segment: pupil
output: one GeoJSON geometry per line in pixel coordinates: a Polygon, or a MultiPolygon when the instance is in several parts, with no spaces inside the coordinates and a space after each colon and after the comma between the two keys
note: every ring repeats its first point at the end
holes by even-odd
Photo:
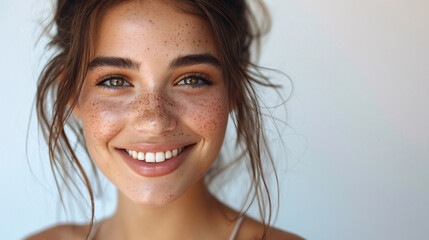
{"type": "Polygon", "coordinates": [[[193,78],[187,78],[185,81],[186,84],[196,84],[197,83],[197,79],[193,78]]]}
{"type": "Polygon", "coordinates": [[[112,79],[111,83],[113,86],[117,86],[122,85],[122,81],[119,79],[112,79]]]}

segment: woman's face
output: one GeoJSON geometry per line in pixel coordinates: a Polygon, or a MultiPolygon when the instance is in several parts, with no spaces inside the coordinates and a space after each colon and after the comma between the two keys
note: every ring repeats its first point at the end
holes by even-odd
{"type": "Polygon", "coordinates": [[[81,120],[87,145],[91,158],[105,176],[125,195],[136,203],[147,205],[163,205],[178,198],[204,175],[218,155],[224,138],[229,111],[228,97],[219,62],[219,57],[212,30],[208,22],[203,19],[183,12],[161,1],[133,1],[118,5],[106,11],[97,26],[95,55],[89,66],[89,71],[74,113],[81,120]]]}

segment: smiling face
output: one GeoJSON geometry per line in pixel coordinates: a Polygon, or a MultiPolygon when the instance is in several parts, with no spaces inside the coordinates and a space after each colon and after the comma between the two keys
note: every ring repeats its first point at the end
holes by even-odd
{"type": "Polygon", "coordinates": [[[161,1],[135,1],[119,4],[105,11],[96,30],[95,55],[89,66],[89,71],[74,111],[75,115],[81,120],[87,145],[91,158],[100,170],[123,194],[136,203],[147,205],[163,205],[180,197],[194,184],[201,179],[217,157],[223,142],[229,111],[228,97],[219,62],[219,57],[213,33],[208,22],[199,17],[185,13],[161,1]],[[137,160],[142,156],[146,160],[137,160]]]}

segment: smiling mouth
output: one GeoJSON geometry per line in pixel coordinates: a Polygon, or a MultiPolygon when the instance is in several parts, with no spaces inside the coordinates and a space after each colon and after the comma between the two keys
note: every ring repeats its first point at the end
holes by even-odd
{"type": "Polygon", "coordinates": [[[187,148],[193,145],[194,144],[190,145],[188,145],[180,148],[164,151],[166,152],[145,152],[147,153],[126,149],[121,149],[125,152],[130,156],[135,159],[140,161],[144,161],[150,163],[156,163],[163,162],[174,157],[175,157],[180,154],[187,148]]]}

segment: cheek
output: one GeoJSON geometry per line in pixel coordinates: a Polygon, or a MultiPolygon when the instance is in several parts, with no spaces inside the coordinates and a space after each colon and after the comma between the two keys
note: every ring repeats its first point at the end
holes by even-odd
{"type": "Polygon", "coordinates": [[[109,140],[115,136],[121,129],[127,118],[129,114],[127,110],[126,105],[121,101],[117,101],[97,99],[87,99],[80,103],[81,114],[81,119],[83,126],[85,137],[88,143],[93,141],[100,142],[100,141],[105,142],[109,140]]]}
{"type": "Polygon", "coordinates": [[[229,112],[228,105],[228,101],[227,97],[223,94],[214,94],[212,95],[206,96],[198,98],[186,103],[187,107],[184,116],[187,116],[188,122],[189,125],[206,138],[212,138],[218,136],[222,136],[226,128],[229,112]]]}

